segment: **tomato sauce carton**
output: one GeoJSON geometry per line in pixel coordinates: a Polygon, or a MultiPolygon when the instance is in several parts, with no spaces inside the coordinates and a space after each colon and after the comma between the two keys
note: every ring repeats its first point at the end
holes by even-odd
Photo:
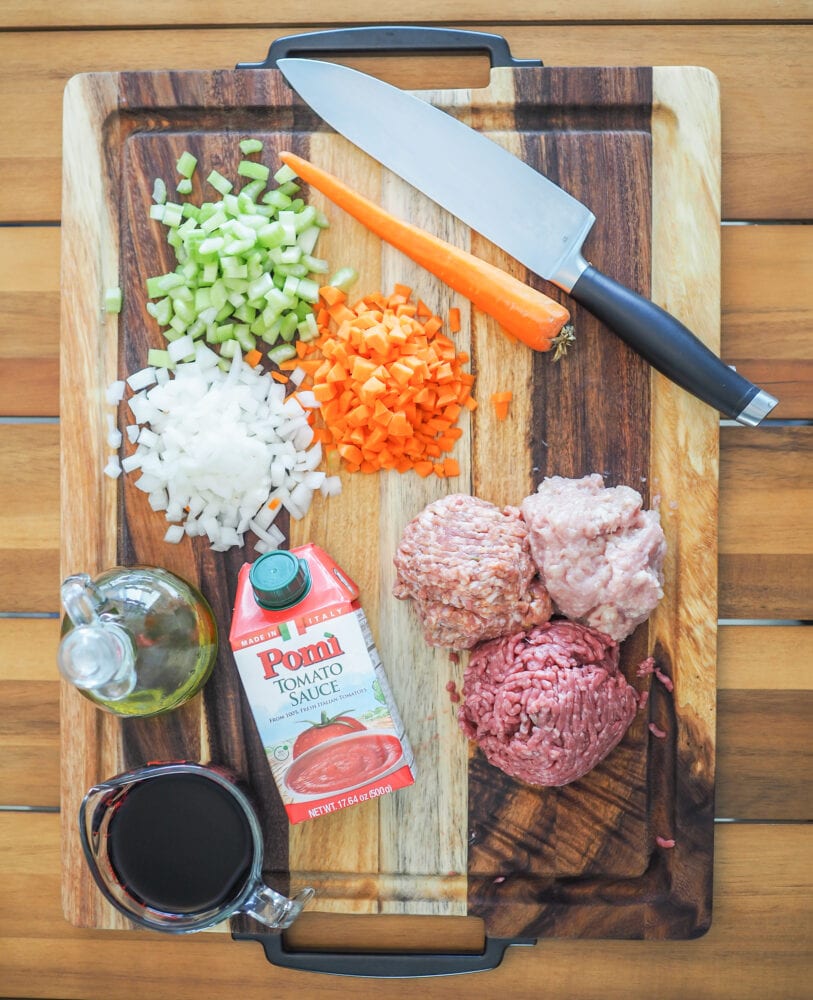
{"type": "Polygon", "coordinates": [[[240,569],[230,636],[232,651],[264,749],[291,823],[296,823],[378,797],[414,783],[414,760],[359,598],[359,588],[321,548],[311,544],[289,550],[268,552],[240,569]]]}

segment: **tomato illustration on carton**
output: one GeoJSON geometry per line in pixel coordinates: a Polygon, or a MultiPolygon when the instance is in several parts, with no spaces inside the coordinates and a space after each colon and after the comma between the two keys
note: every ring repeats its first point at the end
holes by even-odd
{"type": "Polygon", "coordinates": [[[230,640],[234,657],[268,761],[292,824],[374,798],[414,783],[414,761],[354,582],[318,546],[308,545],[293,550],[268,553],[240,569],[230,640]]]}
{"type": "Polygon", "coordinates": [[[326,712],[322,711],[320,722],[312,723],[295,739],[292,752],[294,759],[318,744],[343,736],[355,731],[366,731],[366,726],[350,715],[337,715],[329,718],[326,712]]]}

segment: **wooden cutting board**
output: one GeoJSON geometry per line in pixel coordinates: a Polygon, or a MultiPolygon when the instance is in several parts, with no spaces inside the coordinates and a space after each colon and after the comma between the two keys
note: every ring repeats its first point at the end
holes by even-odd
{"type": "MultiPolygon", "coordinates": [[[[107,457],[104,387],[145,365],[148,346],[162,346],[160,332],[145,311],[145,278],[173,267],[161,226],[147,218],[154,177],[173,180],[176,158],[187,148],[200,160],[192,199],[211,168],[236,178],[239,139],[250,134],[264,140],[263,161],[277,167],[275,152],[286,147],[316,161],[392,211],[560,295],[323,125],[292,93],[276,70],[93,74],[73,78],[65,93],[62,255],[62,574],[139,563],[162,565],[199,584],[216,611],[223,641],[216,672],[201,696],[168,717],[120,723],[66,687],[63,693],[63,886],[66,917],[80,926],[127,927],[101,899],[83,862],[75,821],[82,794],[96,781],[148,760],[188,758],[227,765],[250,784],[266,833],[266,876],[282,892],[308,883],[318,890],[313,908],[346,912],[478,915],[490,936],[685,938],[701,934],[711,922],[715,710],[718,415],[656,374],[589,314],[571,302],[577,344],[560,363],[508,341],[491,321],[314,193],[332,221],[318,249],[336,267],[350,263],[360,271],[359,294],[405,282],[442,317],[456,304],[464,316],[458,346],[470,352],[480,406],[466,421],[456,452],[462,474],[448,482],[409,474],[345,475],[341,497],[316,500],[306,521],[283,525],[292,546],[311,539],[322,546],[356,579],[417,758],[418,781],[411,789],[295,827],[288,826],[247,707],[226,640],[238,568],[256,555],[251,547],[217,555],[198,539],[173,546],[162,542],[166,524],[128,480],[115,482],[101,475],[107,457]],[[643,688],[634,668],[651,652],[674,681],[673,695],[653,680],[649,704],[612,755],[584,779],[559,790],[530,789],[494,769],[460,734],[446,682],[461,682],[463,665],[424,645],[410,606],[392,599],[393,554],[403,527],[426,503],[448,492],[468,492],[498,504],[518,504],[547,475],[581,476],[593,472],[640,490],[648,505],[658,497],[668,544],[664,598],[653,618],[623,646],[623,665],[630,681],[643,688]],[[488,396],[509,388],[515,397],[507,421],[495,421],[488,396]],[[103,314],[103,289],[120,283],[125,293],[121,316],[103,314]],[[656,837],[675,838],[672,850],[657,847],[656,837]],[[650,720],[667,733],[663,740],[651,736],[650,720]]],[[[494,68],[487,89],[421,94],[495,139],[587,203],[598,217],[585,251],[599,267],[674,312],[716,351],[719,347],[719,113],[716,80],[697,68],[575,69],[494,68]]],[[[416,154],[433,160],[416,136],[416,154]]]]}

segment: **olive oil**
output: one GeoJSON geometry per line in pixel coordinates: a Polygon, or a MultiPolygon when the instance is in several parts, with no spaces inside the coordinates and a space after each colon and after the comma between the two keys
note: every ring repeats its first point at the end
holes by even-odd
{"type": "Polygon", "coordinates": [[[66,610],[58,659],[62,674],[96,705],[120,716],[142,717],[160,714],[180,706],[200,690],[211,674],[217,654],[217,629],[211,609],[201,593],[180,578],[160,568],[141,567],[127,568],[117,567],[101,573],[94,581],[86,573],[68,577],[62,585],[62,599],[66,610]]]}

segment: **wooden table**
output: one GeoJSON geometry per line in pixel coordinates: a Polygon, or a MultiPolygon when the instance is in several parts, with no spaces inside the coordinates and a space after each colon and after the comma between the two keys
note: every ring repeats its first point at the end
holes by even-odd
{"type": "MultiPolygon", "coordinates": [[[[356,23],[457,23],[503,34],[517,57],[540,57],[549,65],[704,65],[716,73],[721,83],[723,123],[722,356],[782,400],[770,419],[757,430],[721,423],[717,800],[714,917],[709,934],[694,942],[554,941],[510,951],[497,971],[473,977],[391,982],[334,978],[272,968],[258,947],[217,934],[178,939],[143,933],[78,931],[63,920],[60,899],[58,683],[54,661],[58,630],[59,540],[59,461],[58,350],[62,88],[75,72],[123,69],[216,68],[262,59],[272,38],[308,29],[300,8],[283,1],[272,8],[227,8],[213,0],[159,2],[7,0],[0,14],[0,293],[0,749],[0,995],[10,997],[202,997],[298,990],[303,996],[487,996],[511,990],[520,997],[722,997],[787,998],[808,996],[813,973],[811,903],[811,685],[813,597],[813,339],[810,334],[813,257],[811,154],[813,71],[810,3],[797,0],[767,6],[752,0],[645,5],[629,0],[584,0],[575,19],[571,4],[512,2],[496,24],[485,0],[447,0],[443,4],[354,3],[356,23]]],[[[290,946],[478,949],[483,941],[479,922],[465,918],[388,918],[306,914],[288,936],[290,946]]],[[[486,60],[418,58],[389,65],[386,76],[405,87],[482,86],[488,74],[486,60]]],[[[318,2],[308,8],[312,25],[331,26],[336,9],[318,2]]]]}

